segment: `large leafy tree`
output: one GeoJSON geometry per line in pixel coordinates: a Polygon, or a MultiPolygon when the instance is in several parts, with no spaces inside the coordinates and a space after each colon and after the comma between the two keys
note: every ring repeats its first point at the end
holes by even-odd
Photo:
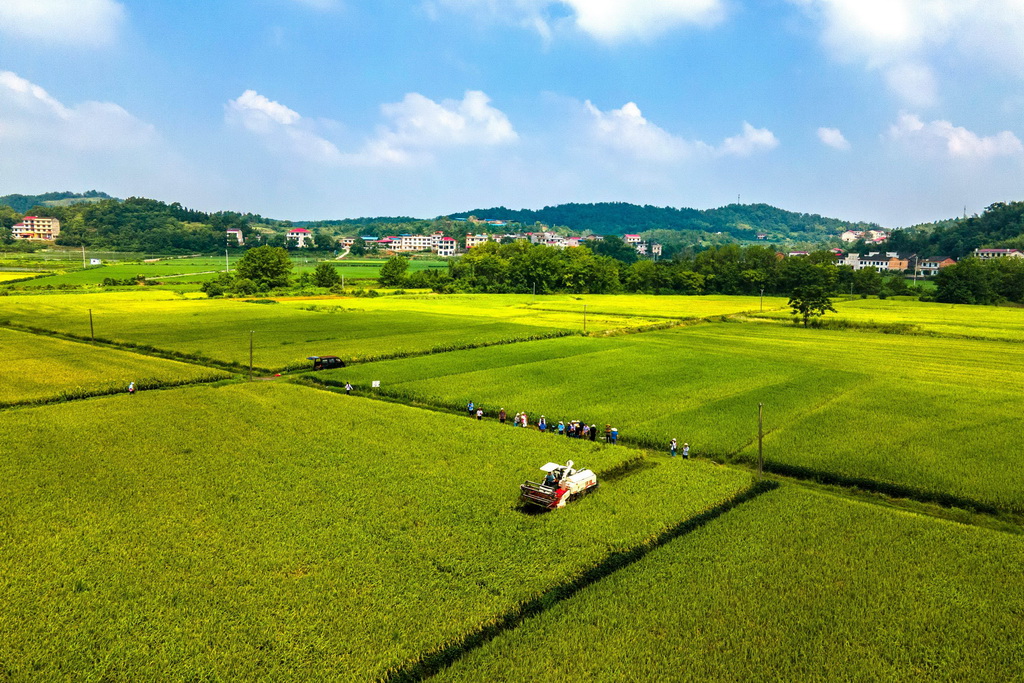
{"type": "Polygon", "coordinates": [[[237,265],[237,273],[239,277],[253,281],[262,289],[284,287],[289,284],[292,267],[292,263],[286,250],[280,247],[260,246],[247,251],[239,261],[237,265]]]}
{"type": "Polygon", "coordinates": [[[398,256],[393,256],[382,266],[378,278],[379,283],[383,286],[387,287],[396,286],[403,286],[405,283],[405,274],[408,268],[408,259],[398,256]]]}
{"type": "Polygon", "coordinates": [[[794,314],[802,318],[803,323],[806,328],[811,318],[823,316],[826,311],[836,312],[828,295],[829,293],[825,286],[817,284],[807,284],[796,287],[790,295],[789,304],[794,314]]]}
{"type": "Polygon", "coordinates": [[[332,287],[340,281],[340,277],[336,268],[332,263],[322,262],[316,266],[312,276],[313,285],[320,287],[332,287]]]}

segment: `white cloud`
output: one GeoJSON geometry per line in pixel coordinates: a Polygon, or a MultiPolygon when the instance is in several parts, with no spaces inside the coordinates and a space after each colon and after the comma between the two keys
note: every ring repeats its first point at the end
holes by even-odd
{"type": "Polygon", "coordinates": [[[953,158],[986,160],[994,157],[1018,155],[1024,153],[1024,145],[1011,131],[1003,131],[992,136],[981,136],[963,127],[954,126],[951,122],[943,120],[924,122],[919,116],[905,113],[900,116],[898,121],[890,127],[888,134],[891,139],[908,143],[916,146],[924,151],[941,151],[953,158]]]}
{"type": "MultiPolygon", "coordinates": [[[[492,19],[507,21],[537,30],[545,39],[549,39],[557,25],[568,24],[596,39],[606,42],[616,42],[632,39],[649,39],[685,25],[712,26],[724,19],[726,12],[724,0],[598,0],[437,0],[441,5],[460,10],[474,12],[492,19]],[[567,9],[571,16],[558,19],[551,16],[567,9]]],[[[432,2],[427,5],[429,14],[436,16],[437,6],[432,2]]]]}
{"type": "Polygon", "coordinates": [[[639,160],[655,162],[671,163],[698,156],[748,156],[759,151],[771,150],[779,144],[773,133],[766,129],[758,129],[745,122],[739,135],[725,139],[722,144],[716,147],[699,140],[689,140],[676,136],[657,126],[644,117],[639,107],[631,101],[619,109],[603,112],[588,101],[584,105],[590,116],[591,137],[603,146],[639,160]]]}
{"type": "Polygon", "coordinates": [[[66,44],[74,46],[103,46],[113,43],[125,18],[124,6],[114,0],[1,0],[0,5],[0,33],[49,44],[66,44]]]}
{"type": "Polygon", "coordinates": [[[99,151],[132,148],[149,145],[157,139],[155,129],[150,125],[140,121],[114,103],[89,101],[69,107],[54,98],[41,87],[8,71],[2,71],[0,75],[0,140],[11,143],[28,143],[77,151],[99,151]]]}
{"type": "Polygon", "coordinates": [[[744,122],[741,134],[734,137],[727,138],[718,150],[720,155],[749,156],[760,151],[766,151],[776,148],[780,142],[770,130],[763,128],[754,128],[749,122],[744,122]]]}
{"type": "Polygon", "coordinates": [[[824,144],[835,149],[843,151],[847,151],[851,149],[851,145],[840,130],[838,128],[820,127],[817,131],[817,135],[820,141],[824,144]]]}
{"type": "Polygon", "coordinates": [[[481,91],[467,91],[462,100],[446,100],[439,103],[417,93],[408,93],[401,102],[384,104],[380,109],[390,123],[379,127],[376,135],[368,139],[358,152],[343,152],[335,144],[316,132],[317,124],[303,117],[298,112],[251,90],[226,104],[226,119],[229,124],[239,126],[260,137],[271,149],[325,165],[395,165],[430,161],[434,151],[444,148],[465,147],[488,147],[515,142],[519,138],[506,115],[490,105],[490,99],[481,91]]]}
{"type": "Polygon", "coordinates": [[[908,103],[917,106],[929,106],[937,100],[937,84],[931,62],[955,52],[962,61],[981,58],[1015,70],[1024,69],[1024,3],[1020,0],[789,0],[794,4],[802,7],[821,24],[823,42],[839,60],[859,63],[882,74],[889,88],[908,103]]]}

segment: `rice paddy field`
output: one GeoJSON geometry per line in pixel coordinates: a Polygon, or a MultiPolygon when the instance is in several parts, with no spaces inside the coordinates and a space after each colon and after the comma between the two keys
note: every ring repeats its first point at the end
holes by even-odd
{"type": "MultiPolygon", "coordinates": [[[[1024,308],[1013,306],[975,306],[922,302],[911,300],[870,298],[835,302],[836,313],[826,316],[831,320],[843,320],[861,324],[895,325],[907,325],[918,332],[957,337],[1024,342],[1024,308]]],[[[776,317],[788,317],[783,313],[770,313],[776,317]]]]}
{"type": "MultiPolygon", "coordinates": [[[[828,330],[785,325],[786,300],[756,297],[441,295],[224,300],[157,286],[105,293],[84,286],[79,294],[3,289],[0,305],[0,680],[113,681],[166,680],[540,681],[791,680],[1022,681],[1024,510],[1020,396],[1024,380],[1024,309],[956,306],[873,299],[838,302],[828,330]],[[518,503],[518,485],[546,462],[571,460],[598,473],[597,492],[556,512],[527,512],[518,503]],[[618,427],[620,445],[577,440],[496,423],[498,409],[514,413],[618,427]],[[307,355],[338,355],[356,363],[342,369],[245,382],[251,330],[255,364],[264,374],[308,367],[307,355]],[[754,482],[758,403],[764,403],[766,469],[783,484],[754,482]],[[668,440],[690,443],[695,459],[669,458],[668,440]],[[469,399],[485,411],[482,422],[465,417],[469,399]],[[90,311],[99,344],[88,343],[90,311]],[[123,394],[132,379],[143,391],[123,394]]],[[[219,269],[222,259],[180,259],[166,269],[219,269]]],[[[381,261],[339,263],[349,278],[381,261]]]]}
{"type": "Polygon", "coordinates": [[[766,461],[776,471],[881,485],[884,490],[907,489],[931,497],[1024,512],[1024,477],[1017,436],[1024,427],[1019,398],[1024,381],[1024,347],[1016,343],[818,330],[762,323],[718,323],[611,338],[575,337],[377,363],[314,375],[319,380],[350,381],[362,389],[379,380],[382,394],[458,410],[471,399],[493,413],[502,407],[513,414],[525,410],[535,419],[543,413],[550,422],[574,419],[617,427],[624,441],[664,448],[672,437],[690,443],[696,454],[749,461],[756,457],[757,404],[765,403],[766,461]]]}
{"type": "Polygon", "coordinates": [[[746,503],[692,533],[679,538],[478,649],[435,678],[444,682],[593,680],[694,681],[812,680],[971,681],[1019,680],[1024,667],[1024,641],[1019,637],[1024,591],[1011,568],[1024,564],[1024,538],[932,519],[787,486],[746,503]]]}
{"type": "Polygon", "coordinates": [[[372,680],[464,637],[598,568],[614,555],[651,545],[662,534],[735,498],[750,486],[751,475],[705,462],[657,459],[617,477],[608,477],[597,492],[557,514],[524,514],[515,503],[519,484],[547,460],[584,462],[601,474],[636,455],[624,449],[555,439],[535,432],[390,405],[384,420],[380,403],[279,382],[176,389],[7,411],[0,432],[0,611],[5,635],[0,641],[0,671],[6,679],[69,680],[372,680]]]}
{"type": "MultiPolygon", "coordinates": [[[[306,356],[336,355],[349,360],[361,360],[572,333],[582,329],[581,320],[575,315],[557,312],[538,312],[494,306],[469,307],[440,299],[387,297],[320,300],[316,299],[255,304],[239,300],[206,299],[143,290],[138,292],[0,297],[0,321],[85,337],[90,336],[89,315],[91,309],[95,338],[178,353],[196,359],[248,366],[250,330],[254,332],[254,366],[269,371],[307,366],[306,356]]],[[[590,330],[606,330],[653,323],[657,320],[616,316],[591,316],[588,321],[590,330]]]]}
{"type": "Polygon", "coordinates": [[[134,381],[140,390],[228,378],[228,372],[140,355],[124,351],[24,333],[0,328],[0,406],[84,397],[126,391],[128,384],[134,381]]]}

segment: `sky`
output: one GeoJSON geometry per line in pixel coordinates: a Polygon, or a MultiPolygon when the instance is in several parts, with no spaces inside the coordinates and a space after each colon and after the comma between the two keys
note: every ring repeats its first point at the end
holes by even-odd
{"type": "Polygon", "coordinates": [[[207,211],[232,210],[291,220],[404,215],[424,217],[493,206],[535,208],[569,202],[621,201],[662,206],[710,208],[738,201],[897,227],[979,212],[991,203],[1024,199],[1024,0],[209,0],[203,3],[157,0],[0,0],[0,194],[97,189],[119,197],[146,196],[207,211]]]}

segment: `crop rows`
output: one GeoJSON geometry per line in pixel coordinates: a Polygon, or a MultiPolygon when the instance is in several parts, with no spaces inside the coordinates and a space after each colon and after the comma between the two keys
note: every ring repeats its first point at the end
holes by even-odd
{"type": "Polygon", "coordinates": [[[435,680],[446,681],[671,680],[675,681],[824,680],[974,681],[1017,680],[1024,667],[1024,643],[1019,634],[1024,594],[1015,570],[1024,562],[1024,541],[1021,537],[945,522],[785,486],[744,505],[687,536],[681,537],[470,654],[435,680]]]}
{"type": "Polygon", "coordinates": [[[0,364],[3,380],[0,384],[0,407],[63,400],[123,392],[132,381],[142,390],[223,379],[229,376],[226,372],[161,359],[151,358],[123,351],[23,333],[0,328],[0,364]]]}
{"type": "Polygon", "coordinates": [[[396,406],[276,382],[189,388],[9,412],[0,431],[0,610],[5,636],[0,641],[0,668],[7,677],[58,680],[250,679],[297,680],[376,678],[456,643],[601,565],[609,555],[644,547],[684,521],[726,503],[749,486],[749,476],[702,462],[656,459],[637,469],[622,466],[629,452],[592,443],[547,441],[537,434],[396,406]],[[571,459],[602,472],[620,471],[593,495],[555,515],[527,515],[516,508],[517,485],[545,461],[571,459]]]}
{"type": "Polygon", "coordinates": [[[1024,511],[1024,480],[1016,439],[1024,423],[1019,407],[1019,388],[1024,382],[1024,349],[1020,344],[801,329],[764,323],[712,324],[612,339],[573,338],[535,342],[504,349],[484,349],[356,367],[320,375],[354,383],[360,392],[376,379],[387,396],[458,410],[470,400],[483,405],[491,419],[501,407],[513,414],[526,409],[535,420],[542,413],[551,422],[572,419],[616,426],[625,441],[662,449],[671,437],[691,443],[697,455],[754,460],[758,402],[765,404],[766,456],[770,468],[786,473],[865,485],[899,495],[911,495],[951,503],[1024,511]]]}

